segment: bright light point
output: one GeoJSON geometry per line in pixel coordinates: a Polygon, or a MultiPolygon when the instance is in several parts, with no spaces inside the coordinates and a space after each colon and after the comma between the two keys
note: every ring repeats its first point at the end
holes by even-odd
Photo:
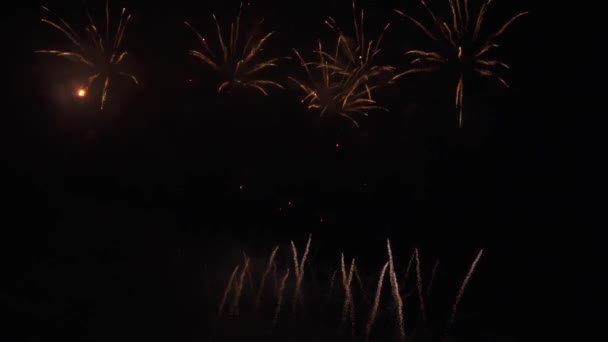
{"type": "Polygon", "coordinates": [[[292,204],[291,200],[290,202],[289,200],[288,205],[291,206],[292,204]]]}
{"type": "Polygon", "coordinates": [[[338,144],[337,142],[335,146],[337,147],[335,148],[337,148],[341,147],[340,146],[339,142],[338,144]]]}
{"type": "Polygon", "coordinates": [[[77,96],[82,98],[86,96],[87,92],[86,93],[86,89],[82,88],[79,88],[77,91],[77,96]]]}
{"type": "Polygon", "coordinates": [[[242,186],[241,184],[239,187],[240,190],[243,190],[244,188],[243,184],[242,186]]]}
{"type": "Polygon", "coordinates": [[[320,218],[320,223],[323,223],[324,222],[323,218],[320,218]]]}

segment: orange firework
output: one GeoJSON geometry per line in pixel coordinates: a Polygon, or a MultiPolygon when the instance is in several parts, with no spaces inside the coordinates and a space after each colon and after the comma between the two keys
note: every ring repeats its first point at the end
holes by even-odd
{"type": "Polygon", "coordinates": [[[368,111],[380,109],[386,110],[377,104],[372,95],[373,91],[382,84],[383,76],[391,76],[395,69],[391,66],[375,64],[374,59],[379,53],[383,35],[390,25],[386,24],[376,40],[367,40],[364,27],[364,10],[358,11],[353,0],[352,6],[355,40],[349,39],[338,26],[334,19],[330,17],[325,23],[336,33],[335,49],[332,54],[323,50],[323,45],[319,39],[318,50],[314,51],[317,60],[307,62],[297,50],[293,50],[307,75],[307,80],[300,80],[290,77],[306,95],[301,101],[308,104],[309,109],[319,110],[321,117],[328,113],[343,117],[352,121],[355,126],[359,127],[356,117],[358,115],[368,116],[368,111]]]}
{"type": "Polygon", "coordinates": [[[449,18],[442,18],[434,13],[424,0],[419,0],[429,16],[433,24],[427,26],[420,21],[401,11],[394,10],[399,14],[407,18],[437,45],[437,49],[427,50],[416,49],[405,52],[405,54],[413,57],[411,63],[414,67],[395,76],[394,79],[417,73],[438,71],[443,65],[457,65],[458,73],[455,98],[455,106],[459,113],[459,127],[462,127],[463,119],[463,99],[465,80],[465,74],[471,70],[478,75],[495,79],[508,88],[508,84],[500,75],[501,69],[509,69],[508,65],[501,61],[490,56],[490,52],[498,48],[496,42],[513,23],[529,12],[522,12],[512,17],[502,26],[488,36],[482,37],[481,31],[489,7],[493,0],[484,0],[478,11],[473,11],[468,0],[448,0],[451,14],[449,18]]]}
{"type": "Polygon", "coordinates": [[[69,59],[69,60],[86,66],[90,71],[90,75],[87,79],[86,84],[75,92],[78,97],[86,97],[92,85],[98,80],[103,82],[100,109],[104,109],[112,79],[117,76],[126,77],[136,84],[140,84],[136,77],[125,69],[123,64],[128,54],[123,48],[127,26],[131,17],[123,7],[118,26],[115,32],[111,33],[110,24],[110,10],[108,1],[106,1],[105,16],[105,29],[101,33],[87,8],[86,13],[89,22],[84,29],[84,35],[80,35],[66,20],[54,13],[46,7],[41,7],[50,18],[43,18],[42,22],[49,25],[60,32],[72,42],[75,49],[71,51],[57,50],[38,50],[34,52],[49,54],[69,59]]]}
{"type": "Polygon", "coordinates": [[[249,87],[255,89],[268,96],[268,87],[284,88],[279,83],[265,78],[259,74],[270,67],[276,67],[279,58],[264,58],[262,54],[266,43],[273,36],[274,32],[259,34],[254,30],[246,29],[247,35],[242,32],[241,17],[243,6],[241,2],[235,21],[230,24],[230,30],[226,36],[214,13],[212,16],[217,30],[217,46],[213,50],[207,40],[188,22],[184,22],[196,35],[200,42],[202,49],[189,51],[190,55],[196,58],[219,74],[221,81],[218,88],[218,93],[229,88],[242,87],[249,87]]]}

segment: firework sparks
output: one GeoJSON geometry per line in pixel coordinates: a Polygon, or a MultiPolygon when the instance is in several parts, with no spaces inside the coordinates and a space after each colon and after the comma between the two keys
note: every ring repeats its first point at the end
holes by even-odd
{"type": "Polygon", "coordinates": [[[212,15],[217,33],[217,46],[213,50],[206,38],[197,31],[189,22],[184,22],[196,35],[201,45],[201,49],[188,51],[190,55],[196,58],[220,75],[221,80],[218,88],[218,92],[237,87],[253,88],[268,96],[268,87],[284,88],[279,83],[263,77],[260,73],[269,68],[277,66],[278,58],[263,59],[262,54],[267,41],[273,36],[274,32],[259,34],[254,30],[244,30],[250,34],[242,33],[241,18],[243,6],[241,2],[235,21],[231,23],[228,35],[224,32],[215,14],[212,15]]]}
{"type": "Polygon", "coordinates": [[[81,98],[88,96],[89,91],[98,81],[102,84],[100,109],[104,110],[109,90],[113,79],[118,76],[127,78],[137,85],[139,84],[138,79],[124,68],[124,62],[129,53],[123,48],[127,27],[131,17],[123,7],[119,22],[115,32],[111,32],[110,25],[110,13],[109,2],[106,0],[105,15],[105,30],[99,30],[90,12],[86,9],[88,23],[84,28],[84,35],[80,34],[65,20],[46,7],[41,7],[47,16],[40,21],[58,30],[74,44],[74,50],[70,51],[58,50],[38,50],[34,52],[62,57],[85,66],[90,70],[86,85],[76,90],[76,95],[81,98]]]}
{"type": "Polygon", "coordinates": [[[355,117],[359,115],[368,116],[367,112],[373,110],[387,110],[377,104],[373,97],[372,92],[382,84],[382,76],[391,76],[395,69],[391,66],[385,65],[379,65],[374,62],[375,57],[379,54],[383,36],[390,25],[386,24],[380,34],[375,41],[366,39],[364,27],[364,10],[357,11],[354,0],[352,4],[354,31],[354,40],[347,37],[337,24],[335,20],[331,17],[325,22],[336,34],[335,50],[331,53],[324,50],[322,42],[318,41],[318,49],[314,52],[316,60],[307,62],[297,50],[293,49],[296,56],[307,75],[307,80],[299,80],[293,77],[288,77],[307,95],[300,101],[307,104],[309,109],[319,110],[321,117],[328,113],[343,117],[352,121],[355,126],[360,127],[355,117]]]}
{"type": "Polygon", "coordinates": [[[458,70],[455,98],[455,106],[459,114],[458,125],[462,128],[464,109],[464,91],[466,76],[471,71],[480,76],[495,79],[506,87],[510,87],[500,74],[505,69],[509,69],[508,65],[489,54],[499,46],[495,43],[513,23],[529,12],[522,12],[512,17],[497,30],[486,37],[481,37],[482,27],[489,7],[493,0],[484,0],[478,11],[474,11],[469,4],[469,0],[448,0],[450,8],[450,18],[441,18],[428,6],[424,0],[419,0],[432,21],[432,25],[425,25],[420,21],[401,11],[395,10],[398,14],[407,18],[435,43],[438,48],[433,50],[410,50],[405,53],[412,57],[411,63],[414,67],[394,76],[394,80],[407,75],[436,71],[447,65],[456,65],[458,70]]]}

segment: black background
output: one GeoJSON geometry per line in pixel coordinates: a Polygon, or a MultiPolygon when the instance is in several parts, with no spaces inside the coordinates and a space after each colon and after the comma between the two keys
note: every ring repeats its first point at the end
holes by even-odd
{"type": "MultiPolygon", "coordinates": [[[[404,251],[416,245],[429,254],[468,263],[479,246],[487,250],[472,311],[484,312],[483,327],[497,336],[546,337],[582,322],[578,335],[598,321],[588,294],[601,287],[589,271],[600,272],[600,241],[592,229],[599,224],[591,213],[602,208],[598,179],[601,156],[599,110],[589,100],[601,82],[601,56],[593,54],[598,28],[589,8],[521,1],[499,1],[488,22],[497,26],[510,14],[525,9],[532,11],[503,39],[503,57],[513,68],[508,77],[513,85],[508,91],[485,81],[469,88],[470,109],[464,129],[457,129],[450,78],[417,78],[399,83],[378,96],[391,111],[371,114],[356,130],[348,121],[323,119],[304,109],[293,86],[264,98],[255,94],[215,94],[213,77],[186,55],[196,41],[182,23],[186,18],[200,28],[210,28],[212,10],[221,18],[233,16],[239,3],[226,1],[156,3],[130,0],[127,6],[134,16],[128,35],[133,70],[143,82],[137,89],[121,84],[109,95],[110,109],[101,114],[91,105],[59,101],[66,88],[64,75],[75,78],[71,65],[31,51],[66,44],[65,39],[40,23],[39,4],[24,5],[8,14],[17,59],[5,66],[11,77],[2,128],[5,166],[3,179],[6,280],[1,300],[20,324],[9,326],[8,334],[35,341],[58,336],[72,340],[103,340],[184,337],[183,327],[189,304],[184,292],[195,264],[211,259],[219,250],[244,248],[251,253],[265,253],[275,244],[312,235],[330,259],[339,251],[376,261],[387,236],[404,251]]],[[[350,1],[269,1],[254,1],[255,15],[265,18],[264,27],[278,31],[268,52],[290,56],[292,47],[309,52],[317,38],[331,35],[321,22],[330,14],[343,23],[350,23],[350,1]]],[[[378,27],[389,19],[393,24],[387,36],[382,61],[404,67],[400,51],[426,43],[419,31],[392,13],[392,8],[420,8],[414,1],[365,2],[370,27],[378,27]]],[[[70,20],[82,20],[82,6],[79,1],[52,2],[47,5],[70,20]]],[[[299,69],[289,60],[272,76],[282,79],[299,69]]]]}

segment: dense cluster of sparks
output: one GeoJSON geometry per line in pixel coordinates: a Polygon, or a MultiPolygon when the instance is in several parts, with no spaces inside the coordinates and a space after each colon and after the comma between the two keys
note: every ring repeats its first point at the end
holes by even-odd
{"type": "Polygon", "coordinates": [[[190,54],[204,63],[220,75],[221,82],[218,88],[218,92],[231,87],[250,87],[258,90],[265,95],[268,95],[268,87],[283,88],[280,84],[260,76],[260,72],[268,68],[277,66],[278,58],[265,59],[261,57],[265,45],[274,33],[258,34],[253,30],[248,30],[248,36],[242,32],[241,19],[243,4],[241,3],[235,21],[230,24],[230,30],[226,36],[215,15],[212,15],[217,31],[217,45],[215,49],[211,49],[206,39],[189,23],[185,23],[197,36],[202,46],[201,50],[190,50],[190,54]]]}
{"type": "Polygon", "coordinates": [[[405,53],[414,58],[411,62],[415,67],[395,76],[394,79],[410,74],[436,71],[443,65],[454,62],[458,67],[458,79],[456,88],[455,105],[459,113],[459,127],[462,127],[463,119],[463,97],[465,81],[465,74],[471,71],[484,77],[494,78],[508,88],[508,83],[499,75],[500,69],[509,69],[508,65],[497,59],[490,56],[491,52],[499,46],[495,43],[513,23],[529,12],[522,12],[512,17],[502,26],[487,37],[481,37],[482,26],[489,7],[493,0],[484,0],[478,11],[474,13],[468,0],[448,0],[450,8],[451,18],[442,18],[438,16],[429,7],[424,0],[419,0],[432,21],[432,25],[426,25],[402,11],[394,10],[399,14],[409,19],[429,38],[434,42],[438,44],[436,49],[430,50],[412,50],[405,53]]]}
{"type": "MultiPolygon", "coordinates": [[[[303,253],[299,254],[297,245],[292,241],[285,247],[275,246],[267,261],[265,270],[260,276],[249,257],[243,252],[243,262],[233,268],[224,289],[217,292],[219,304],[215,319],[218,324],[228,313],[230,322],[252,314],[258,319],[269,313],[273,317],[269,327],[271,336],[281,328],[280,323],[285,321],[287,314],[284,309],[286,297],[290,296],[292,300],[292,319],[305,317],[312,307],[316,316],[321,311],[324,322],[330,321],[328,313],[335,312],[340,318],[338,332],[343,334],[350,330],[350,336],[356,336],[360,332],[364,334],[364,341],[370,341],[378,338],[373,331],[379,318],[389,314],[396,324],[399,341],[407,341],[412,338],[406,333],[416,331],[417,314],[422,317],[422,329],[426,332],[429,327],[427,313],[437,307],[427,305],[435,301],[431,295],[440,259],[436,259],[429,279],[425,276],[428,272],[423,272],[423,259],[419,250],[415,247],[403,274],[403,269],[394,256],[390,240],[386,240],[386,260],[379,274],[374,271],[368,278],[360,270],[354,256],[348,262],[344,253],[340,253],[339,263],[330,276],[327,288],[319,282],[318,271],[314,261],[317,253],[312,250],[312,236],[309,235],[303,253]],[[417,300],[410,301],[409,296],[414,293],[418,294],[417,300]],[[419,308],[415,312],[411,309],[417,301],[419,308]],[[282,252],[291,250],[291,258],[282,252]],[[391,288],[388,295],[383,288],[391,288]],[[249,286],[245,291],[245,281],[249,286]]],[[[480,249],[468,269],[455,297],[447,324],[432,322],[434,328],[444,326],[444,341],[449,340],[460,304],[483,255],[483,249],[480,249]]],[[[208,294],[212,291],[211,283],[207,277],[206,284],[208,294]]]]}
{"type": "Polygon", "coordinates": [[[338,26],[333,18],[324,21],[336,34],[335,50],[331,53],[323,50],[323,45],[319,39],[318,50],[314,51],[317,60],[306,61],[297,49],[292,49],[307,75],[307,80],[300,80],[290,77],[306,95],[301,101],[308,104],[308,108],[318,110],[322,116],[328,113],[344,117],[350,120],[358,127],[356,116],[361,115],[367,116],[368,111],[382,109],[373,98],[373,90],[382,85],[383,76],[391,76],[395,69],[391,66],[374,64],[374,59],[379,53],[383,36],[390,24],[386,24],[376,41],[366,39],[364,23],[364,10],[357,11],[354,0],[352,4],[355,40],[349,39],[338,26]]]}
{"type": "MultiPolygon", "coordinates": [[[[352,9],[354,32],[349,36],[344,33],[333,18],[329,17],[324,23],[335,33],[335,40],[325,45],[320,40],[310,59],[306,60],[298,50],[292,49],[305,74],[303,78],[289,77],[305,95],[300,101],[307,104],[308,108],[320,112],[321,117],[328,114],[346,118],[358,127],[358,116],[367,116],[371,110],[387,110],[376,103],[374,94],[380,86],[408,75],[436,71],[447,65],[457,70],[457,79],[455,95],[455,107],[458,112],[458,126],[462,128],[464,111],[464,89],[470,74],[494,79],[509,88],[508,83],[501,75],[509,66],[495,57],[494,50],[499,47],[497,41],[513,23],[529,12],[522,12],[512,17],[497,30],[489,34],[482,33],[489,8],[494,0],[481,0],[481,5],[475,7],[469,4],[469,0],[447,0],[450,12],[445,18],[438,15],[423,0],[419,0],[428,15],[429,23],[425,23],[399,10],[394,11],[408,19],[433,42],[433,48],[408,50],[405,54],[412,57],[410,68],[398,74],[391,65],[381,65],[375,61],[380,49],[384,35],[391,24],[386,24],[376,39],[369,39],[366,34],[364,10],[358,10],[353,0],[352,9]]],[[[188,22],[184,22],[195,34],[200,42],[200,48],[190,50],[189,54],[204,63],[220,77],[218,92],[232,88],[253,88],[267,96],[270,87],[283,88],[280,84],[262,75],[267,68],[276,67],[280,58],[268,58],[264,56],[264,47],[273,34],[250,28],[242,24],[243,2],[236,17],[228,29],[222,27],[214,14],[212,15],[216,30],[216,38],[212,44],[188,22]]],[[[81,35],[61,17],[42,6],[47,17],[41,20],[63,34],[73,45],[73,50],[40,50],[36,52],[62,57],[85,66],[90,70],[89,76],[74,92],[75,97],[82,98],[89,96],[91,88],[98,80],[101,85],[101,110],[104,110],[111,81],[116,77],[125,77],[139,85],[138,79],[124,68],[124,62],[128,54],[124,47],[126,29],[131,17],[123,7],[115,32],[111,32],[110,9],[106,0],[104,25],[99,29],[89,11],[85,10],[88,21],[81,35]]]]}
{"type": "Polygon", "coordinates": [[[88,67],[92,71],[85,84],[76,91],[76,95],[82,98],[87,96],[92,85],[99,79],[103,82],[100,107],[103,111],[107,99],[107,95],[112,79],[117,76],[126,77],[136,84],[140,84],[135,76],[124,69],[123,64],[128,54],[123,48],[125,37],[126,29],[131,17],[123,7],[116,32],[111,32],[110,25],[110,13],[109,4],[106,0],[105,17],[105,30],[100,31],[89,11],[85,10],[89,22],[84,29],[86,35],[82,36],[65,20],[54,13],[46,7],[41,7],[50,18],[43,18],[42,22],[51,26],[65,35],[74,45],[75,49],[71,51],[57,50],[39,50],[35,52],[43,53],[65,58],[88,67]]]}

